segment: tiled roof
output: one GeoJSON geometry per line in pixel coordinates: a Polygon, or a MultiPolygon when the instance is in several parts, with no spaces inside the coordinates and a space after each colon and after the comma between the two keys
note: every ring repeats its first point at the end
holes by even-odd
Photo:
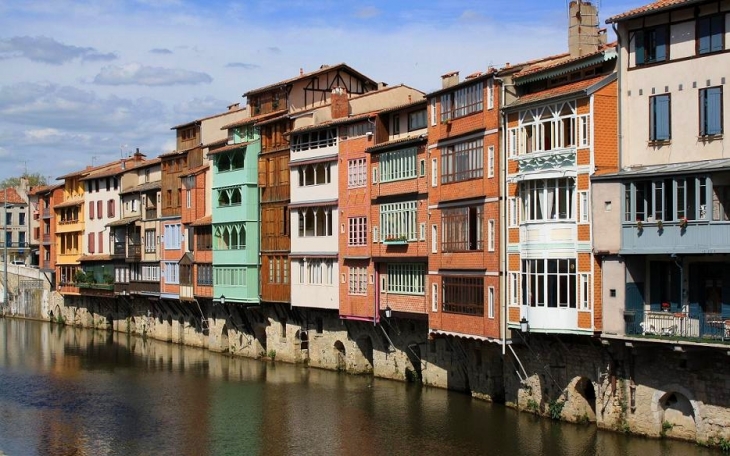
{"type": "Polygon", "coordinates": [[[543,64],[538,63],[524,68],[514,75],[515,79],[519,78],[542,71],[555,68],[573,63],[579,62],[580,60],[587,59],[605,52],[608,49],[613,49],[617,47],[617,42],[613,42],[602,46],[595,51],[585,55],[574,57],[567,55],[563,59],[551,60],[543,62],[543,64]]]}
{"type": "Polygon", "coordinates": [[[188,122],[171,127],[171,130],[179,129],[180,128],[198,124],[203,121],[208,120],[226,115],[232,113],[246,110],[246,107],[242,107],[234,110],[227,110],[223,112],[215,114],[188,122]]]}
{"type": "Polygon", "coordinates": [[[223,147],[217,148],[209,151],[208,154],[209,157],[214,155],[244,147],[245,147],[254,142],[255,141],[249,141],[251,142],[246,142],[242,143],[227,145],[223,147]]]}
{"type": "Polygon", "coordinates": [[[181,177],[183,177],[195,175],[199,173],[208,169],[209,169],[209,164],[207,163],[202,165],[192,168],[181,174],[181,177]]]}
{"type": "Polygon", "coordinates": [[[84,201],[83,199],[74,199],[76,200],[65,201],[61,203],[57,204],[54,205],[54,209],[59,208],[72,207],[81,205],[84,201]]]}
{"type": "Polygon", "coordinates": [[[96,255],[87,255],[85,254],[80,256],[78,261],[81,262],[102,261],[111,261],[111,256],[102,254],[96,255]]]}
{"type": "Polygon", "coordinates": [[[369,112],[335,119],[321,122],[314,125],[303,126],[290,131],[285,134],[292,134],[299,133],[307,131],[320,129],[343,124],[372,117],[374,117],[377,113],[377,111],[373,111],[369,112]]]}
{"type": "Polygon", "coordinates": [[[191,223],[191,226],[207,226],[212,224],[212,215],[208,215],[198,219],[191,223]]]}
{"type": "Polygon", "coordinates": [[[612,75],[600,75],[600,76],[583,80],[568,84],[524,95],[506,107],[508,109],[514,107],[558,97],[572,94],[587,90],[592,86],[611,76],[612,75]]]}
{"type": "Polygon", "coordinates": [[[164,153],[159,155],[158,158],[162,159],[178,155],[195,149],[202,146],[199,144],[185,149],[178,150],[174,150],[170,152],[164,153]]]}
{"type": "Polygon", "coordinates": [[[611,17],[606,20],[606,23],[613,23],[649,14],[676,7],[702,2],[704,0],[661,0],[627,11],[611,17]]]}
{"type": "Polygon", "coordinates": [[[285,109],[275,111],[246,118],[224,125],[219,129],[224,130],[254,123],[267,119],[271,117],[276,117],[284,114],[288,111],[285,109]]]}
{"type": "Polygon", "coordinates": [[[322,73],[344,69],[346,71],[372,83],[373,84],[377,84],[373,80],[355,70],[344,63],[340,63],[335,65],[323,65],[317,70],[307,73],[303,73],[295,77],[280,81],[272,84],[248,91],[244,95],[245,97],[270,90],[277,87],[286,85],[301,79],[312,77],[322,73]]]}
{"type": "Polygon", "coordinates": [[[152,181],[154,182],[149,182],[138,185],[122,191],[119,194],[122,195],[134,193],[147,191],[161,188],[161,181],[152,181]]]}
{"type": "MultiPolygon", "coordinates": [[[[17,192],[14,188],[10,187],[7,190],[7,203],[10,204],[27,204],[23,199],[17,192]]],[[[5,190],[0,190],[0,203],[4,204],[6,202],[5,197],[6,195],[5,190]]]]}
{"type": "Polygon", "coordinates": [[[412,102],[402,104],[388,108],[383,109],[379,111],[379,114],[383,114],[416,107],[422,105],[426,106],[427,102],[427,98],[423,98],[412,102]]]}
{"type": "Polygon", "coordinates": [[[376,145],[365,149],[365,152],[369,153],[376,152],[390,148],[399,145],[404,145],[408,143],[416,143],[421,141],[425,141],[427,137],[426,133],[416,136],[410,136],[403,138],[392,140],[382,143],[376,145]]]}
{"type": "Polygon", "coordinates": [[[639,177],[654,177],[670,175],[687,174],[700,174],[713,171],[722,171],[730,168],[730,159],[729,158],[719,159],[696,161],[679,163],[661,164],[643,166],[639,165],[623,169],[616,173],[609,173],[599,176],[592,177],[593,180],[639,177]]]}
{"type": "MultiPolygon", "coordinates": [[[[427,97],[432,97],[440,94],[447,91],[451,91],[475,82],[485,79],[497,74],[497,70],[492,68],[487,71],[482,73],[482,72],[473,73],[468,76],[464,79],[453,85],[445,88],[442,88],[428,94],[427,93],[427,97]]],[[[447,76],[452,75],[457,72],[452,72],[443,76],[447,76]]]]}
{"type": "Polygon", "coordinates": [[[227,138],[224,138],[219,140],[210,142],[203,145],[204,148],[208,148],[212,147],[226,144],[228,140],[227,138]]]}
{"type": "Polygon", "coordinates": [[[141,219],[141,217],[139,216],[131,216],[133,217],[128,217],[117,220],[106,224],[107,227],[112,227],[125,226],[133,223],[141,219]]]}

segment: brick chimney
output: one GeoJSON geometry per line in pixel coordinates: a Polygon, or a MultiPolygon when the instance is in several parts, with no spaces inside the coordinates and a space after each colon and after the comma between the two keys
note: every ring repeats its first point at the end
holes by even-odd
{"type": "Polygon", "coordinates": [[[146,156],[140,152],[139,148],[136,148],[136,151],[133,156],[134,161],[137,162],[143,161],[146,156]]]}
{"type": "Polygon", "coordinates": [[[442,89],[448,88],[458,84],[459,82],[459,73],[460,72],[456,71],[445,74],[441,76],[442,80],[442,89]]]}
{"type": "Polygon", "coordinates": [[[607,41],[606,30],[599,28],[598,10],[596,6],[589,1],[577,0],[572,0],[569,5],[569,34],[568,38],[569,51],[571,57],[578,57],[596,52],[607,41]]]}
{"type": "Polygon", "coordinates": [[[344,87],[335,87],[332,89],[331,100],[331,119],[337,119],[347,117],[349,114],[349,103],[347,91],[344,87]]]}

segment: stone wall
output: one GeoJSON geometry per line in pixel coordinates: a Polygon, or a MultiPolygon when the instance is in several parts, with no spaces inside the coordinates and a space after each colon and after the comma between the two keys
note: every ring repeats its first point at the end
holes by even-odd
{"type": "Polygon", "coordinates": [[[727,349],[721,346],[679,345],[647,340],[638,341],[567,335],[517,334],[509,346],[455,337],[428,338],[427,319],[390,318],[376,324],[366,321],[343,320],[333,311],[291,308],[287,305],[269,304],[247,308],[236,305],[201,304],[200,308],[189,303],[143,299],[110,299],[65,297],[52,292],[47,299],[55,319],[73,325],[121,332],[252,358],[266,358],[355,374],[366,374],[465,392],[475,397],[551,418],[581,423],[593,423],[600,428],[655,437],[665,437],[717,444],[721,439],[730,440],[730,366],[727,349]]]}

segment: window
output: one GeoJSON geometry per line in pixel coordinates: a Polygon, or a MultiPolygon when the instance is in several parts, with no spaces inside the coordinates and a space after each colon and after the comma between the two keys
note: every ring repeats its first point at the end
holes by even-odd
{"type": "Polygon", "coordinates": [[[89,219],[93,220],[95,217],[95,204],[94,202],[90,202],[89,205],[89,219]]]}
{"type": "Polygon", "coordinates": [[[421,295],[425,294],[425,265],[416,263],[389,263],[387,266],[387,285],[386,290],[388,293],[401,294],[414,294],[421,295]]]}
{"type": "Polygon", "coordinates": [[[536,260],[522,260],[523,305],[528,305],[532,307],[575,308],[577,304],[576,259],[538,259],[536,260]]]}
{"type": "Polygon", "coordinates": [[[650,97],[650,141],[668,141],[671,137],[671,116],[670,95],[668,94],[650,97]]]}
{"type": "Polygon", "coordinates": [[[668,57],[668,26],[663,25],[655,27],[636,31],[634,36],[635,46],[635,65],[641,65],[665,61],[668,57]]]}
{"type": "Polygon", "coordinates": [[[577,116],[576,104],[574,100],[521,111],[518,116],[518,128],[508,129],[507,146],[509,156],[519,155],[550,150],[571,148],[579,145],[583,147],[588,146],[590,139],[590,125],[591,119],[590,115],[577,116]],[[580,135],[582,142],[578,143],[577,139],[580,135]]]}
{"type": "Polygon", "coordinates": [[[365,158],[361,158],[357,159],[353,159],[348,161],[348,188],[363,187],[368,183],[366,182],[367,176],[367,164],[365,158]]]}
{"type": "Polygon", "coordinates": [[[144,265],[142,268],[142,281],[149,281],[158,282],[160,279],[160,265],[152,265],[148,266],[144,265]]]}
{"type": "Polygon", "coordinates": [[[484,281],[483,277],[455,277],[447,276],[442,278],[442,290],[443,302],[442,311],[448,313],[455,313],[471,315],[483,315],[484,309],[484,281]]]}
{"type": "Polygon", "coordinates": [[[574,219],[574,180],[570,178],[561,178],[559,179],[545,179],[526,181],[521,184],[522,219],[528,221],[567,220],[574,219]]]}
{"type": "Polygon", "coordinates": [[[247,286],[246,267],[214,267],[214,286],[247,286]]]}
{"type": "Polygon", "coordinates": [[[490,78],[487,82],[487,109],[493,109],[494,107],[494,80],[490,78]]]}
{"type": "Polygon", "coordinates": [[[432,225],[431,240],[431,253],[437,253],[438,247],[438,246],[437,225],[433,224],[435,225],[432,225]]]}
{"type": "Polygon", "coordinates": [[[352,218],[348,218],[348,245],[353,246],[366,245],[367,241],[367,217],[354,217],[352,218]]]}
{"type": "Polygon", "coordinates": [[[508,197],[508,207],[509,215],[508,213],[509,221],[509,227],[517,227],[519,224],[519,222],[518,199],[514,197],[508,197]]]}
{"type": "Polygon", "coordinates": [[[380,164],[380,181],[385,182],[413,178],[417,177],[417,150],[415,147],[406,149],[382,153],[379,158],[380,164]]]}
{"type": "Polygon", "coordinates": [[[417,205],[416,201],[403,202],[384,204],[380,205],[380,230],[381,240],[385,241],[392,240],[402,240],[415,241],[417,238],[417,205]]]}
{"type": "Polygon", "coordinates": [[[436,283],[432,283],[431,298],[432,308],[432,312],[437,312],[438,310],[438,284],[436,283]]]}
{"type": "Polygon", "coordinates": [[[164,262],[165,275],[164,280],[165,278],[165,283],[170,284],[179,284],[179,264],[176,262],[164,262]]]}
{"type": "Polygon", "coordinates": [[[437,159],[433,158],[431,162],[431,183],[432,187],[437,187],[438,183],[438,170],[437,159]]]}
{"type": "Polygon", "coordinates": [[[204,286],[212,286],[213,282],[212,278],[213,272],[213,266],[210,264],[200,264],[196,266],[197,268],[197,285],[204,286]]]}
{"type": "Polygon", "coordinates": [[[725,19],[724,14],[718,15],[702,17],[697,20],[697,54],[703,54],[720,51],[724,49],[723,37],[724,35],[724,25],[725,19]]]}
{"type": "Polygon", "coordinates": [[[473,206],[467,207],[448,209],[443,209],[441,214],[442,224],[442,252],[451,252],[483,250],[482,210],[482,206],[473,206]]]}
{"type": "Polygon", "coordinates": [[[193,264],[180,264],[179,267],[179,280],[180,284],[185,285],[192,285],[193,269],[193,264]]]}
{"type": "Polygon", "coordinates": [[[431,126],[435,126],[437,123],[437,117],[436,102],[436,98],[432,98],[430,101],[430,108],[431,122],[431,126]]]}
{"type": "Polygon", "coordinates": [[[419,110],[421,111],[416,111],[408,114],[408,131],[411,131],[426,128],[427,124],[426,117],[426,110],[419,110]]]}
{"type": "Polygon", "coordinates": [[[195,228],[196,246],[196,250],[202,251],[203,250],[212,250],[212,226],[199,226],[195,228]]]}
{"type": "Polygon", "coordinates": [[[186,189],[186,208],[189,209],[191,208],[192,204],[192,193],[190,189],[186,189]]]}
{"type": "Polygon", "coordinates": [[[311,164],[298,167],[299,182],[299,186],[309,186],[325,184],[329,184],[331,181],[331,172],[329,163],[319,163],[315,164],[311,164]]]}
{"type": "Polygon", "coordinates": [[[299,237],[305,237],[332,236],[332,207],[308,207],[298,209],[298,233],[299,237]]]}
{"type": "Polygon", "coordinates": [[[96,202],[97,208],[97,218],[102,219],[103,217],[103,202],[100,200],[96,202]]]}
{"type": "Polygon", "coordinates": [[[590,288],[590,274],[580,273],[580,309],[585,310],[589,310],[591,307],[591,296],[592,294],[590,288]]]}
{"type": "Polygon", "coordinates": [[[154,253],[156,250],[156,231],[153,229],[145,230],[145,253],[154,253]]]}
{"type": "Polygon", "coordinates": [[[300,274],[300,283],[319,285],[331,285],[334,283],[333,260],[309,260],[305,262],[300,262],[300,268],[303,268],[303,274],[300,274]]]}
{"type": "Polygon", "coordinates": [[[419,161],[419,176],[421,177],[425,177],[426,171],[426,167],[424,158],[419,161]]]}
{"type": "Polygon", "coordinates": [[[490,286],[489,288],[488,286],[488,300],[487,298],[488,306],[488,318],[493,319],[495,318],[495,288],[490,286]]]}
{"type": "Polygon", "coordinates": [[[494,177],[495,159],[495,150],[494,146],[489,146],[488,149],[487,167],[488,171],[487,177],[489,178],[493,178],[494,177]]]}
{"type": "MultiPolygon", "coordinates": [[[[282,283],[286,284],[289,283],[289,260],[287,257],[275,256],[268,256],[269,271],[269,275],[268,279],[269,283],[282,283]]],[[[300,279],[303,280],[303,267],[300,262],[300,279]]]]}
{"type": "Polygon", "coordinates": [[[464,87],[453,92],[448,93],[441,96],[441,121],[443,122],[447,120],[462,117],[475,112],[482,111],[483,107],[483,82],[464,87]]]}
{"type": "Polygon", "coordinates": [[[346,126],[340,127],[340,135],[349,138],[366,135],[368,133],[372,133],[374,125],[374,122],[366,121],[362,122],[353,124],[346,126]]]}
{"type": "Polygon", "coordinates": [[[589,192],[585,191],[578,192],[579,200],[579,223],[589,223],[590,207],[589,192]]]}
{"type": "Polygon", "coordinates": [[[235,224],[219,225],[215,227],[216,250],[238,250],[246,248],[246,227],[240,223],[235,224]]]}
{"type": "Polygon", "coordinates": [[[705,136],[718,135],[723,133],[723,124],[722,113],[723,109],[722,94],[722,87],[711,87],[713,88],[701,89],[699,92],[700,114],[700,136],[705,136]]]}
{"type": "Polygon", "coordinates": [[[442,150],[441,163],[441,183],[443,184],[467,180],[482,177],[484,172],[483,153],[483,139],[478,139],[449,146],[442,150]]]}
{"type": "Polygon", "coordinates": [[[181,224],[173,224],[171,225],[165,225],[164,230],[164,242],[166,250],[175,249],[181,249],[181,224]]]}
{"type": "Polygon", "coordinates": [[[218,207],[240,206],[242,202],[242,195],[240,187],[231,187],[227,188],[218,190],[218,207]]]}
{"type": "Polygon", "coordinates": [[[518,128],[510,128],[507,133],[507,147],[508,151],[507,152],[509,157],[515,156],[519,153],[518,146],[518,128]]]}
{"type": "Polygon", "coordinates": [[[336,146],[337,142],[337,131],[334,127],[329,129],[320,130],[293,135],[290,146],[292,152],[298,152],[313,149],[336,146]]]}
{"type": "Polygon", "coordinates": [[[515,272],[509,272],[508,275],[508,302],[509,306],[519,306],[519,273],[515,272]]]}
{"type": "MultiPolygon", "coordinates": [[[[645,222],[666,221],[678,220],[684,218],[688,220],[708,220],[708,190],[706,177],[677,177],[679,178],[648,181],[639,181],[625,184],[625,192],[624,199],[625,211],[624,222],[630,222],[641,221],[645,222]]],[[[713,187],[713,220],[720,220],[717,218],[723,210],[717,203],[718,187],[713,187]]]]}
{"type": "Polygon", "coordinates": [[[392,134],[396,135],[400,134],[400,117],[397,113],[392,116],[392,127],[393,125],[392,134]]]}
{"type": "Polygon", "coordinates": [[[494,219],[490,219],[489,221],[488,219],[488,235],[487,233],[488,241],[488,251],[493,252],[495,251],[495,242],[496,238],[495,225],[495,221],[494,219]]]}
{"type": "Polygon", "coordinates": [[[18,214],[19,218],[18,225],[24,226],[25,224],[25,213],[21,212],[18,214]]]}
{"type": "Polygon", "coordinates": [[[246,146],[233,151],[219,154],[215,159],[216,166],[219,173],[241,169],[243,169],[245,164],[245,156],[246,146]]]}
{"type": "Polygon", "coordinates": [[[353,295],[367,295],[367,267],[349,267],[348,294],[353,295]]]}

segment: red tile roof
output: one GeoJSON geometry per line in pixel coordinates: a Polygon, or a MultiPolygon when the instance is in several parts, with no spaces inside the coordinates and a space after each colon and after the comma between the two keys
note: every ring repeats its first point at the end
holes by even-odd
{"type": "Polygon", "coordinates": [[[286,85],[301,79],[309,78],[319,74],[331,71],[344,70],[369,82],[375,86],[376,82],[344,63],[340,63],[335,65],[323,65],[317,70],[307,73],[301,73],[298,76],[284,80],[246,92],[243,96],[247,97],[250,95],[259,93],[276,88],[277,87],[286,85]]]}
{"type": "Polygon", "coordinates": [[[219,129],[224,130],[258,122],[269,118],[279,116],[286,113],[288,111],[285,109],[275,111],[246,118],[224,125],[219,129]]]}
{"type": "Polygon", "coordinates": [[[659,0],[647,5],[627,11],[611,17],[606,20],[606,23],[613,23],[628,19],[645,15],[676,7],[698,3],[703,0],[659,0]]]}
{"type": "MultiPolygon", "coordinates": [[[[10,204],[27,204],[23,199],[17,192],[14,188],[10,187],[7,190],[7,203],[10,204]]],[[[5,190],[0,190],[0,203],[5,204],[6,200],[5,199],[6,194],[5,190]]]]}
{"type": "Polygon", "coordinates": [[[616,48],[618,42],[614,42],[604,45],[595,51],[588,54],[571,58],[567,54],[564,59],[548,60],[524,68],[514,75],[516,79],[545,70],[555,68],[595,56],[604,52],[608,49],[616,48]]]}
{"type": "Polygon", "coordinates": [[[522,105],[570,94],[586,90],[593,85],[598,83],[604,79],[612,76],[601,75],[600,76],[583,80],[568,84],[524,95],[514,102],[507,106],[508,109],[514,106],[522,105]]]}
{"type": "Polygon", "coordinates": [[[192,168],[181,174],[181,177],[191,176],[197,174],[201,172],[209,169],[209,163],[207,163],[202,165],[192,168]]]}
{"type": "Polygon", "coordinates": [[[373,117],[379,112],[377,111],[368,112],[325,121],[313,125],[301,126],[284,134],[287,135],[298,133],[306,131],[315,130],[324,128],[348,123],[373,117]]]}
{"type": "Polygon", "coordinates": [[[209,157],[213,155],[219,154],[225,152],[236,149],[240,148],[245,147],[254,142],[255,141],[249,141],[251,142],[246,142],[242,143],[227,145],[226,146],[210,150],[208,153],[209,157]]]}
{"type": "Polygon", "coordinates": [[[191,226],[204,226],[211,225],[212,223],[212,215],[208,215],[198,219],[191,223],[191,226]]]}

